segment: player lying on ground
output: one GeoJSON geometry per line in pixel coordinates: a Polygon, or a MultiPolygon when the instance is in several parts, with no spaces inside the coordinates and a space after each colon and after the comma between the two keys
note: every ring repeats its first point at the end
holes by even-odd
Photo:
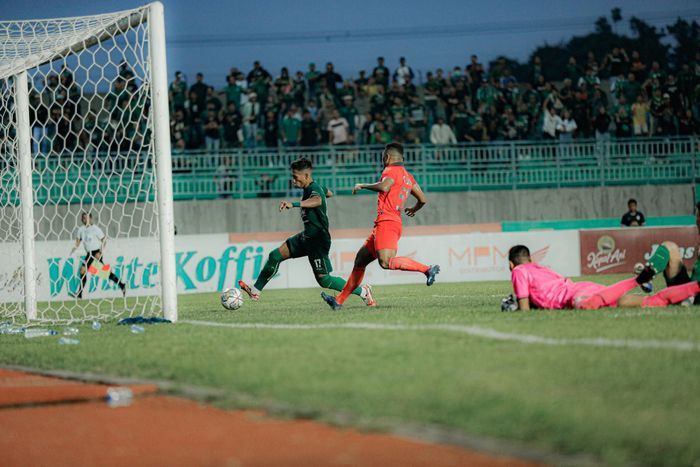
{"type": "Polygon", "coordinates": [[[548,268],[531,261],[529,249],[523,245],[516,245],[509,250],[509,266],[512,273],[512,283],[517,303],[502,303],[502,310],[509,311],[521,310],[526,311],[532,308],[549,309],[599,309],[603,307],[659,307],[682,302],[690,296],[700,292],[700,284],[693,282],[665,289],[652,296],[623,296],[629,291],[653,278],[653,269],[645,268],[638,276],[607,286],[591,282],[573,282],[548,268]]]}
{"type": "MultiPolygon", "coordinates": [[[[272,251],[255,283],[252,287],[240,279],[239,287],[248,294],[252,300],[259,300],[262,290],[277,272],[281,263],[287,259],[307,256],[317,282],[321,287],[341,291],[346,287],[346,281],[339,277],[331,276],[332,266],[329,257],[331,242],[327,212],[326,198],[331,197],[332,193],[313,180],[311,160],[301,159],[291,163],[292,180],[295,187],[303,189],[302,201],[293,202],[281,201],[278,211],[300,208],[301,216],[304,226],[304,231],[289,238],[278,248],[272,251]]],[[[366,284],[359,288],[359,283],[351,289],[351,293],[360,296],[368,306],[376,306],[370,286],[366,284]]]]}
{"type": "Polygon", "coordinates": [[[425,195],[412,176],[403,166],[403,146],[398,143],[386,144],[383,154],[383,163],[385,167],[379,182],[372,184],[356,184],[352,191],[353,195],[363,189],[378,192],[377,214],[373,231],[357,253],[352,272],[343,291],[336,298],[321,292],[322,297],[332,309],[339,310],[353,289],[360,284],[364,276],[366,266],[377,258],[380,266],[385,269],[422,272],[426,277],[428,286],[432,285],[440,269],[438,265],[428,266],[407,257],[396,256],[402,229],[401,211],[404,210],[409,217],[413,217],[427,202],[425,195]],[[416,205],[404,209],[404,206],[409,194],[416,198],[416,205]]]}
{"type": "MultiPolygon", "coordinates": [[[[647,262],[647,268],[651,268],[654,274],[663,273],[667,287],[672,287],[700,281],[700,254],[697,258],[690,275],[682,260],[683,256],[678,245],[670,241],[666,241],[659,245],[647,262]]],[[[700,202],[695,205],[696,223],[700,237],[700,202]]],[[[700,305],[700,294],[686,296],[690,304],[700,305]]],[[[641,297],[637,297],[637,301],[641,299],[641,297]]]]}
{"type": "MultiPolygon", "coordinates": [[[[83,225],[78,228],[76,235],[75,244],[68,256],[72,256],[76,249],[82,244],[84,247],[86,254],[84,262],[80,268],[80,282],[77,292],[73,293],[69,293],[72,297],[80,299],[87,281],[88,270],[96,276],[102,271],[91,269],[93,262],[100,263],[102,268],[104,264],[102,253],[106,245],[107,237],[98,226],[92,224],[92,213],[82,212],[80,218],[83,225]]],[[[108,277],[112,281],[118,285],[122,292],[122,296],[126,294],[126,284],[120,280],[114,273],[110,271],[108,277]]]]}

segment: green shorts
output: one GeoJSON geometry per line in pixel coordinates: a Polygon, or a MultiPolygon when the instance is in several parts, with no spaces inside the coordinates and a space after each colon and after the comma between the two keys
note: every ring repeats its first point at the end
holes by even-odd
{"type": "Polygon", "coordinates": [[[291,258],[308,257],[309,262],[315,275],[326,275],[332,272],[332,265],[328,255],[330,250],[331,242],[329,238],[308,237],[302,232],[286,239],[286,243],[289,250],[291,258]]]}

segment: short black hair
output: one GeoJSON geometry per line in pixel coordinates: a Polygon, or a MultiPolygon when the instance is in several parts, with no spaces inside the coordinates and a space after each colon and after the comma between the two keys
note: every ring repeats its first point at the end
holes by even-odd
{"type": "Polygon", "coordinates": [[[393,142],[388,144],[385,146],[385,151],[393,150],[398,151],[399,155],[403,156],[404,152],[402,144],[397,142],[393,142]]]}
{"type": "Polygon", "coordinates": [[[700,211],[700,201],[698,201],[695,206],[698,211],[700,211]]]}
{"type": "Polygon", "coordinates": [[[508,254],[508,258],[510,262],[517,266],[530,260],[530,250],[526,246],[522,245],[516,245],[511,247],[508,254]]]}
{"type": "Polygon", "coordinates": [[[301,158],[301,159],[296,160],[291,163],[291,170],[301,171],[302,170],[311,170],[313,167],[311,160],[305,158],[301,158]]]}
{"type": "Polygon", "coordinates": [[[638,204],[636,199],[632,198],[630,198],[627,203],[628,205],[628,206],[633,203],[636,204],[638,204]]]}

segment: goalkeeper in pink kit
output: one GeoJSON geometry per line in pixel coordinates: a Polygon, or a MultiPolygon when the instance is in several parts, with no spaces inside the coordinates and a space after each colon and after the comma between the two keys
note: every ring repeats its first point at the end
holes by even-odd
{"type": "Polygon", "coordinates": [[[632,289],[653,279],[655,272],[653,268],[647,267],[636,277],[626,279],[609,286],[588,282],[575,282],[563,277],[547,267],[532,262],[529,249],[523,245],[516,245],[509,250],[509,266],[512,273],[512,281],[515,298],[510,300],[506,298],[502,304],[502,310],[507,311],[521,310],[526,311],[532,308],[551,309],[599,309],[605,307],[662,307],[681,302],[700,292],[700,283],[692,282],[667,288],[653,295],[644,297],[624,296],[632,289]]]}

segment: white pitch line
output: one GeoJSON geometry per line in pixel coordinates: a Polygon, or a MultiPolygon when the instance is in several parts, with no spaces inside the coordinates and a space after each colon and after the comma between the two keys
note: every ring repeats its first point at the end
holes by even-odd
{"type": "Polygon", "coordinates": [[[465,334],[477,337],[502,341],[508,341],[531,345],[607,347],[641,349],[660,349],[684,351],[700,351],[700,342],[671,340],[654,340],[612,339],[600,337],[570,339],[566,338],[556,338],[534,335],[510,333],[484,327],[452,324],[387,324],[362,322],[348,323],[308,324],[238,323],[227,323],[193,320],[182,320],[178,323],[203,326],[241,329],[298,330],[333,329],[346,329],[404,331],[444,331],[465,334]]]}

